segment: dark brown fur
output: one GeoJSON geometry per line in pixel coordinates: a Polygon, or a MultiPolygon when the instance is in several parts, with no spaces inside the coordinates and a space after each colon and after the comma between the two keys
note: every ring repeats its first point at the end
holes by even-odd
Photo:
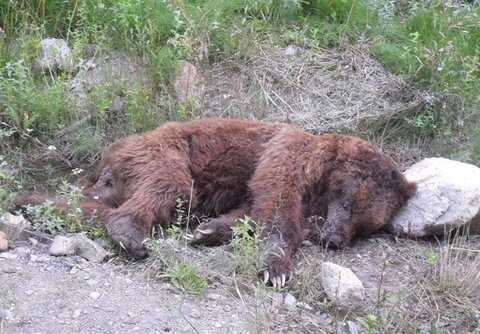
{"type": "Polygon", "coordinates": [[[119,140],[107,148],[97,169],[85,182],[85,200],[82,209],[88,216],[95,210],[105,222],[107,230],[111,237],[135,256],[141,258],[148,254],[142,242],[152,225],[168,226],[173,215],[177,198],[190,199],[194,208],[202,213],[218,217],[199,227],[198,242],[211,245],[228,241],[231,236],[231,228],[239,217],[247,214],[264,225],[263,236],[282,249],[281,256],[272,255],[266,259],[266,269],[273,278],[292,270],[292,257],[301,241],[307,237],[307,231],[301,223],[303,217],[319,215],[326,219],[322,230],[326,239],[334,248],[349,244],[356,236],[367,236],[387,223],[391,217],[415,191],[415,185],[408,183],[392,162],[384,157],[370,144],[356,137],[336,135],[315,136],[289,125],[260,122],[218,119],[214,120],[201,120],[185,123],[168,123],[153,131],[119,140]]]}

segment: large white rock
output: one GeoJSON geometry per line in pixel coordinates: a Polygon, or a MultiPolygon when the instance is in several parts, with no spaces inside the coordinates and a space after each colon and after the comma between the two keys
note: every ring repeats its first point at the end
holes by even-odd
{"type": "Polygon", "coordinates": [[[418,237],[434,235],[442,235],[470,222],[471,233],[480,233],[480,168],[473,165],[468,164],[443,158],[427,158],[410,167],[404,174],[409,181],[417,182],[418,187],[417,192],[391,222],[391,226],[394,232],[413,237],[418,237]]]}
{"type": "Polygon", "coordinates": [[[40,57],[37,62],[37,66],[39,70],[46,71],[55,71],[59,70],[64,71],[71,71],[74,66],[74,59],[71,51],[67,44],[63,39],[48,38],[40,41],[40,57]]]}
{"type": "Polygon", "coordinates": [[[347,306],[352,303],[364,300],[365,296],[365,290],[362,283],[356,275],[348,268],[329,262],[324,262],[322,265],[322,271],[321,275],[322,285],[329,299],[339,304],[340,305],[347,306]]]}

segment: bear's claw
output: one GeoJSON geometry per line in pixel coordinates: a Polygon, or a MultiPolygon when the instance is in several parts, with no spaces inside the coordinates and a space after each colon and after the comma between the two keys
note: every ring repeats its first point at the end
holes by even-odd
{"type": "Polygon", "coordinates": [[[284,286],[292,281],[294,276],[293,271],[289,271],[288,274],[282,273],[281,275],[274,277],[270,277],[270,274],[268,270],[264,270],[263,273],[263,280],[264,284],[266,284],[271,283],[274,289],[278,290],[284,287],[284,286]]]}

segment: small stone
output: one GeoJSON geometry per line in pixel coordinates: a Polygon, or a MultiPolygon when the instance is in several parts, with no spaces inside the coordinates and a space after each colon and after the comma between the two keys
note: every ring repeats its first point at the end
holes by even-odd
{"type": "Polygon", "coordinates": [[[7,267],[3,269],[3,272],[6,273],[16,273],[17,271],[17,269],[13,267],[7,267]]]}
{"type": "Polygon", "coordinates": [[[27,240],[30,236],[29,230],[30,231],[32,230],[31,223],[27,220],[21,215],[13,215],[9,213],[0,214],[0,230],[6,233],[8,237],[6,238],[14,242],[20,240],[27,240]]]}
{"type": "Polygon", "coordinates": [[[85,282],[90,286],[93,286],[97,284],[98,282],[94,279],[89,279],[85,282]]]}
{"type": "Polygon", "coordinates": [[[33,247],[37,247],[39,242],[38,241],[38,240],[34,238],[30,238],[27,240],[29,240],[32,246],[33,247]]]}
{"type": "Polygon", "coordinates": [[[9,259],[9,260],[13,260],[18,258],[18,255],[14,254],[10,252],[0,253],[0,258],[9,259]]]}
{"type": "Polygon", "coordinates": [[[333,323],[334,319],[333,318],[329,313],[322,313],[320,316],[321,321],[328,325],[332,323],[333,323]]]}
{"type": "Polygon", "coordinates": [[[303,242],[302,240],[301,246],[304,247],[309,247],[313,246],[313,243],[309,240],[304,240],[303,242]]]}
{"type": "Polygon", "coordinates": [[[295,297],[289,293],[288,292],[285,296],[284,301],[285,306],[289,309],[292,309],[296,307],[296,304],[297,302],[295,297]]]}
{"type": "Polygon", "coordinates": [[[296,306],[302,309],[307,310],[313,310],[313,308],[308,304],[304,302],[297,302],[296,306]]]}
{"type": "Polygon", "coordinates": [[[222,324],[221,324],[217,322],[214,324],[214,327],[218,328],[222,328],[223,327],[222,324]]]}
{"type": "Polygon", "coordinates": [[[101,294],[100,292],[94,291],[93,293],[92,291],[89,295],[89,297],[93,299],[97,299],[100,298],[101,294]]]}
{"type": "Polygon", "coordinates": [[[76,267],[72,267],[71,271],[70,269],[70,274],[76,274],[80,269],[76,267]]]}
{"type": "Polygon", "coordinates": [[[80,309],[75,309],[73,312],[72,317],[73,319],[77,319],[81,316],[82,312],[82,310],[80,309]]]}
{"type": "Polygon", "coordinates": [[[269,312],[273,313],[277,313],[279,309],[283,302],[283,297],[281,293],[275,292],[274,292],[271,297],[271,301],[269,309],[269,312]]]}
{"type": "Polygon", "coordinates": [[[207,298],[211,300],[218,300],[222,298],[222,296],[218,294],[212,293],[211,293],[207,295],[207,298]]]}
{"type": "Polygon", "coordinates": [[[321,277],[322,285],[329,299],[341,305],[350,305],[354,302],[363,300],[365,297],[365,290],[362,283],[354,273],[349,269],[330,262],[324,262],[322,265],[322,272],[321,277]]]}
{"type": "Polygon", "coordinates": [[[50,256],[46,255],[41,255],[36,258],[36,262],[42,263],[46,263],[51,261],[51,260],[50,256]]]}
{"type": "Polygon", "coordinates": [[[196,309],[192,309],[190,315],[192,318],[197,319],[201,319],[202,317],[201,313],[196,309]]]}
{"type": "Polygon", "coordinates": [[[298,48],[296,46],[292,45],[288,45],[285,50],[284,54],[287,56],[296,56],[298,53],[298,48]]]}
{"type": "Polygon", "coordinates": [[[5,232],[1,231],[0,232],[0,252],[4,252],[8,250],[9,246],[9,243],[7,238],[7,234],[5,232]]]}
{"type": "Polygon", "coordinates": [[[34,291],[32,290],[26,290],[25,293],[27,296],[30,296],[34,294],[34,291]]]}
{"type": "Polygon", "coordinates": [[[86,237],[84,233],[78,233],[73,238],[75,245],[76,253],[80,256],[86,259],[91,262],[99,263],[103,261],[109,254],[105,249],[97,244],[93,241],[86,237]]]}
{"type": "Polygon", "coordinates": [[[50,247],[49,254],[55,256],[60,256],[71,255],[75,254],[75,245],[73,240],[69,238],[63,236],[57,235],[54,239],[50,247]]]}

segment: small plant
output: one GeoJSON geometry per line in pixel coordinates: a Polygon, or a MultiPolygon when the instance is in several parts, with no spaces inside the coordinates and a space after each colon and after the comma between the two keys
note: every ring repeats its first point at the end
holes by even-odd
{"type": "MultiPolygon", "coordinates": [[[[10,174],[6,168],[8,167],[8,163],[5,156],[0,154],[0,210],[7,210],[9,205],[13,199],[14,194],[13,189],[18,188],[18,183],[14,177],[10,174]]],[[[0,131],[0,139],[2,138],[2,134],[0,131]]],[[[6,135],[3,136],[6,137],[6,135]]]]}
{"type": "Polygon", "coordinates": [[[437,264],[438,260],[438,255],[435,251],[431,250],[426,254],[427,257],[427,261],[428,263],[432,268],[437,264]]]}
{"type": "Polygon", "coordinates": [[[172,239],[176,241],[180,241],[182,238],[182,234],[183,234],[182,230],[179,226],[175,225],[171,225],[167,230],[168,234],[172,239]]]}
{"type": "Polygon", "coordinates": [[[249,216],[244,216],[244,218],[240,219],[240,223],[236,225],[232,228],[234,237],[232,243],[235,255],[237,259],[236,264],[236,269],[238,273],[244,274],[247,276],[255,277],[263,261],[263,242],[261,238],[261,227],[254,222],[249,216]]]}
{"type": "Polygon", "coordinates": [[[365,319],[360,319],[360,322],[365,330],[366,334],[374,334],[378,332],[379,324],[379,322],[377,316],[373,314],[368,314],[365,319]]]}
{"type": "Polygon", "coordinates": [[[195,265],[190,263],[184,262],[176,262],[169,266],[166,271],[164,276],[170,279],[175,286],[180,289],[187,293],[194,294],[199,294],[204,292],[207,282],[205,276],[201,274],[195,265]]]}
{"type": "Polygon", "coordinates": [[[37,231],[54,235],[60,232],[63,232],[67,223],[64,217],[61,217],[55,207],[53,201],[47,201],[40,205],[25,205],[25,211],[26,215],[30,221],[33,225],[33,228],[37,231]]]}
{"type": "Polygon", "coordinates": [[[190,97],[185,101],[179,101],[177,104],[177,116],[178,120],[183,121],[187,121],[192,120],[196,118],[196,110],[194,98],[190,97]]]}

